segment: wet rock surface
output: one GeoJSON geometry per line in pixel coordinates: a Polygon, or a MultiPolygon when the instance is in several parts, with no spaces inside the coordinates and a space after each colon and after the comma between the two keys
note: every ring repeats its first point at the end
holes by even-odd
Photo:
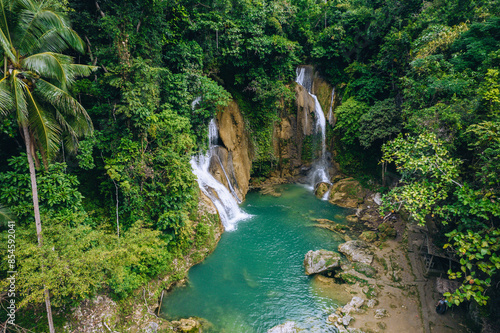
{"type": "Polygon", "coordinates": [[[370,265],[373,260],[373,256],[372,252],[369,247],[366,243],[360,240],[353,240],[339,245],[338,250],[342,253],[352,262],[359,262],[370,265]]]}
{"type": "Polygon", "coordinates": [[[341,257],[338,253],[330,251],[324,250],[320,250],[314,251],[310,250],[305,256],[304,262],[305,270],[306,275],[308,275],[326,272],[340,266],[340,261],[341,257]]]}
{"type": "Polygon", "coordinates": [[[232,184],[240,199],[243,200],[249,188],[250,173],[252,162],[249,156],[249,140],[248,135],[245,129],[245,125],[243,117],[235,101],[231,101],[224,111],[218,113],[217,118],[220,139],[227,151],[221,160],[232,184]]]}
{"type": "Polygon", "coordinates": [[[200,327],[201,327],[201,323],[197,320],[193,318],[190,318],[186,319],[181,319],[178,321],[172,321],[172,325],[177,331],[184,332],[189,332],[189,333],[193,332],[198,332],[200,327]]]}
{"type": "Polygon", "coordinates": [[[362,203],[367,192],[361,185],[358,181],[352,178],[345,178],[340,180],[339,180],[333,184],[330,190],[330,194],[328,199],[330,203],[346,208],[357,208],[360,203],[362,203]]]}

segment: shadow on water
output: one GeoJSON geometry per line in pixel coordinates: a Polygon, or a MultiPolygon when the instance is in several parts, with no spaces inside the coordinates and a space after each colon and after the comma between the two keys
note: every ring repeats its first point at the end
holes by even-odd
{"type": "Polygon", "coordinates": [[[339,302],[333,297],[326,297],[314,288],[310,277],[305,275],[303,265],[304,256],[307,251],[321,249],[336,250],[340,241],[330,231],[311,227],[315,218],[324,218],[341,222],[340,217],[345,215],[347,210],[332,205],[315,197],[309,190],[299,185],[282,185],[277,189],[283,193],[280,197],[264,196],[257,193],[249,193],[242,207],[245,212],[254,216],[250,219],[239,222],[236,230],[224,233],[215,251],[202,263],[192,268],[189,273],[189,284],[175,289],[163,299],[162,312],[167,319],[176,319],[194,316],[204,318],[212,324],[211,332],[225,332],[238,333],[263,332],[288,320],[293,320],[301,327],[310,332],[334,332],[333,327],[326,324],[326,319],[339,302]]]}

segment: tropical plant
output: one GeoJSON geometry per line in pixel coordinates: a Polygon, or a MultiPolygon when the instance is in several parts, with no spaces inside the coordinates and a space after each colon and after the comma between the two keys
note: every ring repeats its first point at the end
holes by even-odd
{"type": "MultiPolygon", "coordinates": [[[[36,227],[39,248],[42,244],[42,230],[39,209],[35,168],[34,161],[38,162],[36,150],[40,152],[45,164],[58,150],[61,137],[65,138],[66,147],[75,149],[78,137],[93,131],[91,121],[83,107],[68,93],[68,89],[75,81],[76,77],[90,74],[92,70],[90,66],[74,64],[72,57],[60,53],[69,48],[84,52],[84,43],[71,27],[66,17],[45,1],[21,0],[0,0],[0,37],[3,77],[0,81],[0,113],[4,118],[13,113],[16,119],[24,140],[29,164],[36,227]]],[[[44,292],[50,332],[54,332],[51,313],[49,292],[46,288],[44,292]]]]}

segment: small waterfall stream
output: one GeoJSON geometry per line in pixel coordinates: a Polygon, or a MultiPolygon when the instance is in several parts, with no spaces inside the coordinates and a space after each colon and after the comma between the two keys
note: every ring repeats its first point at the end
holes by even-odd
{"type": "Polygon", "coordinates": [[[209,197],[216,207],[222,222],[226,231],[235,230],[237,222],[246,218],[250,217],[250,215],[242,211],[238,205],[241,201],[238,197],[220,160],[215,151],[218,141],[218,131],[215,119],[212,119],[209,124],[209,149],[206,154],[200,154],[192,157],[190,163],[197,180],[199,186],[202,192],[209,197]],[[230,192],[226,187],[213,177],[209,170],[213,155],[215,156],[228,182],[230,192]]]}
{"type": "Polygon", "coordinates": [[[333,122],[334,118],[333,117],[333,106],[334,100],[335,88],[332,88],[332,91],[330,101],[330,105],[328,115],[328,121],[332,126],[334,125],[333,122]]]}
{"type": "Polygon", "coordinates": [[[329,165],[326,156],[326,119],[321,106],[316,96],[311,92],[313,83],[312,77],[312,73],[306,73],[306,67],[297,67],[297,75],[296,82],[305,88],[313,99],[315,103],[315,107],[314,111],[316,116],[315,132],[321,135],[321,157],[315,161],[309,174],[309,178],[310,186],[315,187],[315,185],[321,182],[330,183],[330,178],[328,169],[329,165]]]}

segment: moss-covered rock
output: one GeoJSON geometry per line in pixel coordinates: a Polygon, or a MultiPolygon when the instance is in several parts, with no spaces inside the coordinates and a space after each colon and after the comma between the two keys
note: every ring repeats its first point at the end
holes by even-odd
{"type": "Polygon", "coordinates": [[[329,202],[336,205],[347,208],[356,208],[358,204],[362,203],[366,194],[366,191],[361,185],[358,181],[352,178],[345,178],[333,184],[330,191],[329,202]]]}
{"type": "Polygon", "coordinates": [[[372,252],[369,247],[366,243],[360,240],[353,240],[339,245],[338,249],[341,253],[345,254],[349,261],[354,262],[360,262],[365,264],[370,265],[373,260],[372,252]]]}
{"type": "Polygon", "coordinates": [[[348,215],[347,217],[346,215],[346,220],[351,223],[357,223],[358,221],[358,217],[355,215],[348,215]]]}
{"type": "Polygon", "coordinates": [[[358,275],[353,274],[348,271],[340,271],[342,272],[338,272],[335,276],[335,278],[342,280],[345,283],[350,284],[354,284],[358,282],[365,283],[367,283],[367,280],[364,279],[357,276],[358,275]]]}
{"type": "Polygon", "coordinates": [[[358,237],[362,240],[369,243],[373,242],[377,240],[377,234],[373,231],[365,231],[358,237]]]}
{"type": "Polygon", "coordinates": [[[321,273],[328,271],[340,266],[340,261],[341,257],[339,253],[334,252],[325,250],[320,250],[314,251],[310,250],[305,256],[304,262],[305,270],[306,275],[321,273]]]}
{"type": "Polygon", "coordinates": [[[178,321],[173,321],[172,324],[177,331],[191,333],[199,332],[199,328],[201,327],[201,323],[197,320],[194,318],[189,318],[187,319],[181,319],[178,321]]]}
{"type": "Polygon", "coordinates": [[[392,225],[386,222],[385,222],[381,224],[377,228],[379,232],[379,238],[382,240],[391,239],[396,237],[396,231],[392,225]]]}
{"type": "Polygon", "coordinates": [[[324,198],[323,197],[328,190],[329,188],[329,184],[325,183],[319,183],[316,185],[315,192],[316,197],[320,198],[324,198]]]}
{"type": "Polygon", "coordinates": [[[377,270],[373,267],[369,265],[362,263],[357,262],[352,264],[355,271],[364,275],[367,277],[372,278],[376,276],[377,270]]]}

